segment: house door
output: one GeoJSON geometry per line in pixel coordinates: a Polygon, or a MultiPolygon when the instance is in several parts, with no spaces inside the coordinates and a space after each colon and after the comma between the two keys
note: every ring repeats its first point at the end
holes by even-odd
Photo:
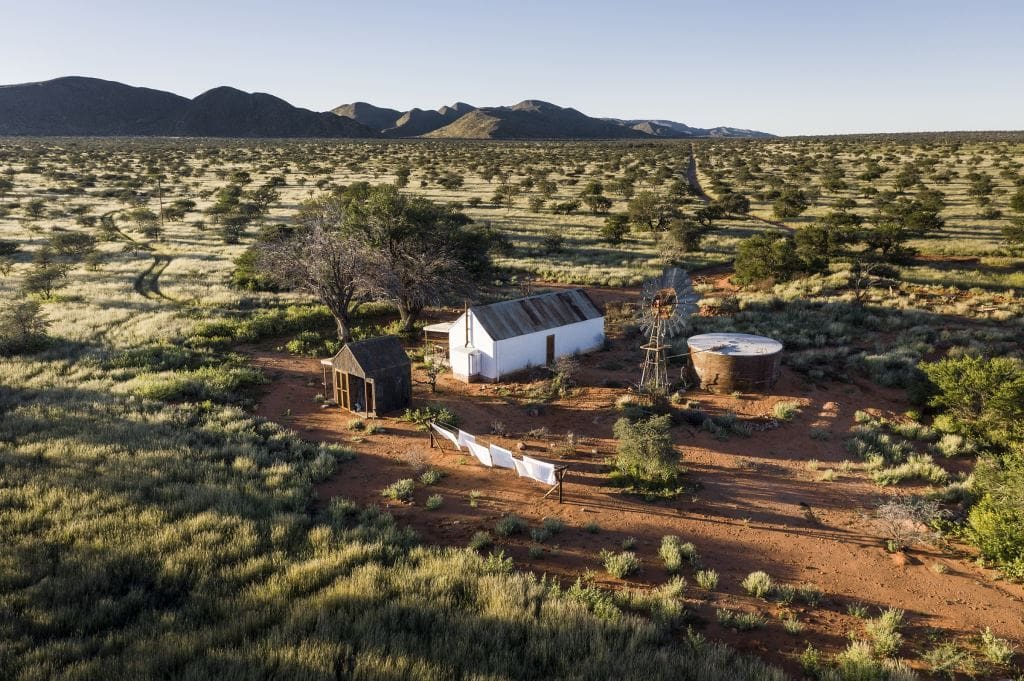
{"type": "Polygon", "coordinates": [[[555,363],[555,335],[548,335],[546,339],[546,358],[547,356],[546,363],[549,365],[555,363]]]}
{"type": "Polygon", "coordinates": [[[373,380],[367,380],[365,384],[365,411],[367,414],[376,412],[375,404],[374,385],[373,380]]]}

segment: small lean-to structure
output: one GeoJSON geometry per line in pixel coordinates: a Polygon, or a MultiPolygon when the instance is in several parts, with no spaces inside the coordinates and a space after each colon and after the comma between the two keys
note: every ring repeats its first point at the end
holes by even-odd
{"type": "Polygon", "coordinates": [[[330,387],[334,401],[343,409],[366,416],[377,416],[405,408],[410,404],[412,392],[411,361],[396,336],[386,336],[348,343],[333,358],[322,360],[325,388],[330,387]],[[330,371],[330,382],[326,375],[330,371]]]}
{"type": "Polygon", "coordinates": [[[693,369],[700,388],[717,393],[730,393],[736,391],[764,391],[774,385],[780,375],[783,344],[771,338],[741,333],[709,333],[690,337],[687,342],[693,369]]]}
{"type": "Polygon", "coordinates": [[[451,367],[455,376],[464,381],[499,381],[504,377],[532,367],[550,365],[560,357],[595,350],[603,346],[605,339],[603,313],[582,289],[568,289],[485,305],[471,307],[450,326],[448,341],[451,367]]]}

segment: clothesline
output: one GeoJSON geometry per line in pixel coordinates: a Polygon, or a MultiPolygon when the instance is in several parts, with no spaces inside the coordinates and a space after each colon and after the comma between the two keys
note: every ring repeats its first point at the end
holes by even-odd
{"type": "Polygon", "coordinates": [[[520,477],[525,477],[552,486],[548,494],[558,488],[560,504],[562,500],[562,481],[568,467],[564,465],[556,465],[526,456],[517,459],[510,450],[503,448],[492,443],[486,446],[477,442],[475,436],[460,429],[454,432],[434,422],[430,422],[431,447],[438,446],[440,449],[440,443],[435,434],[450,442],[459,451],[465,449],[475,457],[483,466],[514,469],[520,477]]]}

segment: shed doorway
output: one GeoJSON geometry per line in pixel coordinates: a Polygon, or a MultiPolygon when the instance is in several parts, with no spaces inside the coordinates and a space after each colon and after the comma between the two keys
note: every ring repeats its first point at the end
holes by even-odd
{"type": "Polygon", "coordinates": [[[548,335],[546,338],[546,363],[551,366],[555,361],[555,335],[548,335]]]}
{"type": "Polygon", "coordinates": [[[337,371],[335,375],[336,394],[335,398],[339,406],[349,411],[368,415],[375,412],[374,385],[372,381],[353,374],[337,371]]]}

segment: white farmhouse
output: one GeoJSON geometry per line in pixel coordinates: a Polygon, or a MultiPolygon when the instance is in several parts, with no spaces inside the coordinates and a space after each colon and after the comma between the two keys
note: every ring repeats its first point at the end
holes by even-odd
{"type": "Polygon", "coordinates": [[[479,306],[470,307],[448,330],[450,361],[455,376],[466,381],[482,380],[497,381],[503,377],[533,367],[551,364],[559,357],[591,351],[602,347],[605,338],[603,313],[582,289],[571,289],[479,306]]]}

